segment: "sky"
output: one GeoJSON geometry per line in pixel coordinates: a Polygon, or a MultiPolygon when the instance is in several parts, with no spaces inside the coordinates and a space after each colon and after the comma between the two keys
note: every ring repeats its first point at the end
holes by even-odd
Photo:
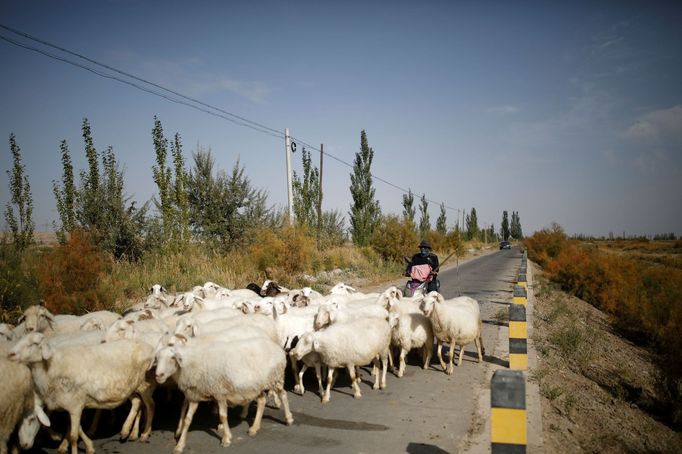
{"type": "MultiPolygon", "coordinates": [[[[268,205],[283,208],[288,204],[283,130],[288,127],[298,144],[324,145],[323,210],[338,210],[348,219],[352,165],[364,129],[373,152],[374,187],[383,213],[401,214],[403,188],[427,197],[433,227],[444,203],[449,227],[453,227],[462,211],[476,209],[480,226],[500,227],[503,210],[518,212],[525,235],[559,222],[567,233],[588,235],[682,233],[682,2],[406,1],[166,1],[0,0],[0,24],[279,132],[267,134],[141,90],[109,76],[161,91],[0,27],[0,169],[3,174],[0,197],[3,210],[9,199],[6,171],[12,167],[8,136],[15,133],[32,189],[36,231],[50,230],[57,214],[51,182],[61,180],[60,141],[68,142],[76,171],[87,168],[80,125],[87,117],[98,152],[111,146],[125,171],[126,193],[141,204],[157,194],[151,171],[155,158],[151,132],[157,115],[168,138],[179,132],[188,164],[197,149],[212,150],[218,168],[229,172],[239,162],[254,187],[268,192],[268,205]],[[93,68],[103,76],[12,43],[3,38],[93,68]]],[[[301,174],[301,151],[292,155],[293,169],[301,174]]],[[[312,150],[312,162],[319,167],[319,151],[312,150]]]]}

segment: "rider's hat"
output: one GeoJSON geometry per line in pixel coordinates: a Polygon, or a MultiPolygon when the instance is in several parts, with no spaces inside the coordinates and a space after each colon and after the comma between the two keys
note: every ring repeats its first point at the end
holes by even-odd
{"type": "Polygon", "coordinates": [[[432,248],[430,244],[427,240],[422,240],[419,246],[420,249],[424,248],[428,249],[432,249],[432,248]]]}

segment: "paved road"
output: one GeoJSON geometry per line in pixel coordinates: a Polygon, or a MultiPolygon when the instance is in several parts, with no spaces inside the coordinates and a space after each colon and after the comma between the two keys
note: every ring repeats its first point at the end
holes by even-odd
{"type": "MultiPolygon", "coordinates": [[[[322,405],[317,394],[313,371],[306,373],[307,393],[302,396],[289,392],[289,401],[296,422],[290,427],[286,426],[281,411],[267,407],[260,432],[252,439],[247,435],[248,425],[234,414],[229,417],[233,440],[230,448],[221,448],[215,429],[218,419],[209,403],[201,404],[189,432],[186,453],[205,453],[209,452],[301,454],[310,453],[433,453],[456,452],[458,444],[471,428],[476,396],[481,388],[488,388],[484,374],[491,364],[506,365],[506,358],[496,357],[494,346],[500,331],[495,315],[507,310],[513,278],[521,256],[517,248],[492,253],[441,272],[441,291],[447,297],[468,295],[478,299],[481,304],[486,355],[483,364],[478,363],[473,344],[466,348],[462,366],[450,377],[442,371],[435,358],[427,371],[419,368],[419,355],[408,356],[408,366],[402,379],[388,373],[386,390],[376,391],[371,389],[370,368],[363,368],[362,399],[354,400],[346,372],[340,374],[328,404],[322,405]]],[[[157,411],[151,441],[145,444],[134,442],[120,443],[114,432],[96,434],[94,441],[98,453],[148,453],[171,452],[174,446],[173,433],[179,413],[179,401],[164,402],[163,395],[156,395],[157,411]]],[[[41,452],[55,452],[56,445],[51,444],[41,452]]],[[[255,411],[252,407],[248,420],[252,421],[255,411]]],[[[286,388],[290,390],[294,387],[289,380],[286,388]]]]}

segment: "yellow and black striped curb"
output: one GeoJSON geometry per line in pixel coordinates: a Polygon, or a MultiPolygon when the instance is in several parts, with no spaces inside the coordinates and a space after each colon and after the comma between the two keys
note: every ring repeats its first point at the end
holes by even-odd
{"type": "Polygon", "coordinates": [[[491,384],[491,454],[509,454],[526,453],[527,437],[525,386],[525,378],[523,372],[501,369],[494,372],[491,384]]]}
{"type": "Polygon", "coordinates": [[[526,306],[522,304],[512,304],[509,308],[509,368],[517,370],[527,370],[528,366],[527,323],[526,314],[526,306]]]}
{"type": "Polygon", "coordinates": [[[527,302],[527,289],[522,286],[518,285],[514,285],[513,292],[513,303],[516,304],[520,304],[525,305],[527,302]]]}

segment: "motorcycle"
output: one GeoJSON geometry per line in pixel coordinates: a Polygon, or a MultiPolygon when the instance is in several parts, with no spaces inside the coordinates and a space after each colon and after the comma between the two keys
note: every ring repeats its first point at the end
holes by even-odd
{"type": "MultiPolygon", "coordinates": [[[[407,297],[411,297],[419,293],[426,296],[427,290],[427,286],[430,281],[435,279],[437,291],[440,289],[440,282],[437,278],[438,268],[432,273],[433,277],[430,279],[422,280],[410,278],[406,283],[404,289],[403,294],[407,297]]],[[[409,266],[411,261],[408,257],[404,256],[404,259],[409,266]]],[[[408,277],[410,276],[406,274],[408,277]]]]}
{"type": "MultiPolygon", "coordinates": [[[[441,266],[455,254],[455,252],[453,252],[444,259],[437,268],[433,270],[430,276],[431,279],[422,280],[410,278],[405,285],[404,292],[404,296],[409,297],[413,296],[419,293],[426,296],[428,283],[434,279],[436,283],[436,291],[440,291],[440,281],[437,277],[440,266],[441,266]]],[[[404,255],[404,259],[407,265],[411,264],[411,259],[404,255]]],[[[408,277],[410,276],[406,273],[408,277]]]]}

